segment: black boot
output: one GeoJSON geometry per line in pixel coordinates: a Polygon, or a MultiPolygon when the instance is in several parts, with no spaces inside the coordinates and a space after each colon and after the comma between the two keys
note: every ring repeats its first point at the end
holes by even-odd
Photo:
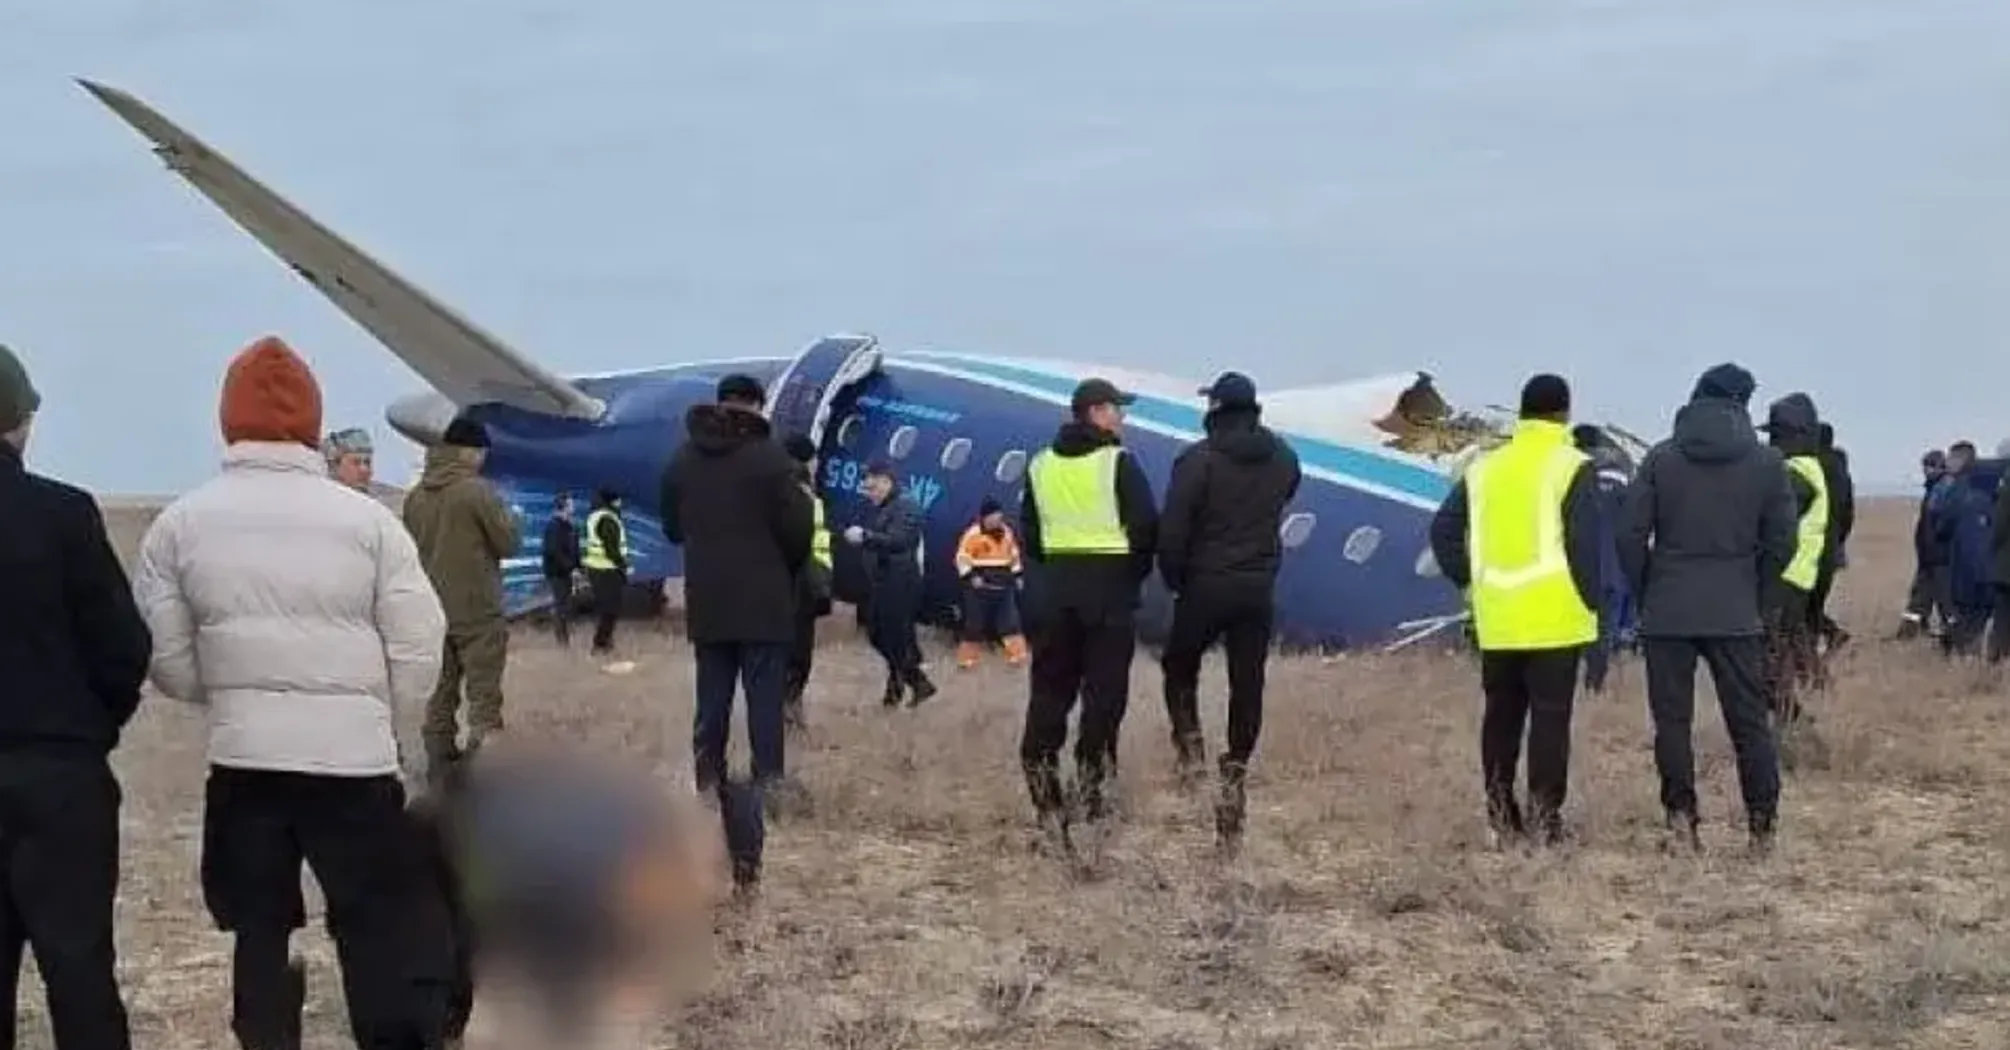
{"type": "Polygon", "coordinates": [[[1174,736],[1175,755],[1175,775],[1181,791],[1190,791],[1198,787],[1203,779],[1205,771],[1205,742],[1198,733],[1184,733],[1176,732],[1174,736]]]}
{"type": "Polygon", "coordinates": [[[1684,851],[1699,852],[1703,849],[1700,838],[1700,820],[1697,813],[1671,810],[1665,815],[1664,852],[1684,851]]]}
{"type": "Polygon", "coordinates": [[[1232,760],[1227,756],[1223,756],[1220,763],[1220,785],[1215,807],[1217,849],[1223,857],[1232,858],[1240,853],[1246,813],[1246,764],[1232,760]]]}
{"type": "Polygon", "coordinates": [[[899,675],[889,671],[882,699],[882,705],[886,708],[894,708],[900,706],[904,698],[905,690],[899,675]]]}
{"type": "Polygon", "coordinates": [[[1770,813],[1754,814],[1748,818],[1749,840],[1749,848],[1754,857],[1762,858],[1770,855],[1775,848],[1776,836],[1776,816],[1770,813]]]}
{"type": "Polygon", "coordinates": [[[1073,859],[1074,853],[1066,796],[1057,772],[1051,765],[1029,765],[1023,769],[1044,843],[1056,856],[1065,859],[1073,859]]]}
{"type": "Polygon", "coordinates": [[[758,894],[765,843],[764,799],[763,785],[758,782],[740,783],[722,779],[716,788],[736,896],[745,899],[758,894]]]}
{"type": "Polygon", "coordinates": [[[909,708],[915,707],[935,696],[939,691],[932,681],[917,667],[907,673],[907,683],[911,691],[908,701],[909,708]]]}
{"type": "Polygon", "coordinates": [[[253,979],[249,988],[245,987],[247,974],[234,976],[234,1004],[232,1029],[242,1050],[300,1050],[303,1042],[303,1018],[305,989],[304,966],[298,958],[289,958],[284,968],[262,980],[253,979]]]}

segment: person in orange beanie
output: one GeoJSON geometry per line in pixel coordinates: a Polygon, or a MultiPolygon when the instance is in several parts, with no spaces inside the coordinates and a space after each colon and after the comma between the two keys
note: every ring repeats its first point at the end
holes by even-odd
{"type": "Polygon", "coordinates": [[[424,1026],[444,1024],[447,997],[440,995],[430,1022],[420,1016],[413,989],[425,985],[408,931],[426,926],[426,907],[445,908],[426,894],[414,872],[401,766],[416,749],[401,747],[396,727],[412,724],[439,676],[446,621],[412,538],[384,504],[329,479],[320,449],[322,394],[308,365],[279,339],[266,336],[237,356],[226,372],[218,415],[227,447],[221,473],[167,506],[143,540],[133,588],[153,639],[150,678],[163,695],[205,708],[209,729],[201,875],[204,900],[218,927],[234,934],[232,1028],[242,1046],[259,1049],[300,1047],[305,978],[288,942],[305,920],[300,874],[303,861],[322,888],[356,1042],[364,1047],[426,1045],[424,1026]]]}

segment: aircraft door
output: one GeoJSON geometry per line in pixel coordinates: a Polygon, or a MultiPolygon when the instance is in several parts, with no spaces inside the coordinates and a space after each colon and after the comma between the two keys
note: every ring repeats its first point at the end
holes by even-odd
{"type": "Polygon", "coordinates": [[[873,336],[843,334],[822,337],[799,353],[783,373],[769,396],[768,417],[777,435],[804,434],[821,450],[834,403],[850,388],[878,371],[883,354],[873,336]]]}

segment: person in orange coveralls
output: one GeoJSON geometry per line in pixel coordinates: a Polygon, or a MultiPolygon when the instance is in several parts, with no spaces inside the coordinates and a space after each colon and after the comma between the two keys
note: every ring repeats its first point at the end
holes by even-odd
{"type": "Polygon", "coordinates": [[[1023,565],[1017,539],[998,501],[987,497],[981,505],[978,519],[963,533],[956,552],[956,568],[963,587],[963,636],[957,652],[958,667],[967,669],[975,667],[993,633],[1000,641],[1009,664],[1017,666],[1026,661],[1027,649],[1019,618],[1017,596],[1023,565]]]}

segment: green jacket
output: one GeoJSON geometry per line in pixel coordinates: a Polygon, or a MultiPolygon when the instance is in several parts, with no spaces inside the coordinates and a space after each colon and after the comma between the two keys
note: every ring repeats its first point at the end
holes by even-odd
{"type": "Polygon", "coordinates": [[[405,498],[402,517],[415,542],[426,571],[442,603],[450,628],[480,626],[501,618],[503,609],[501,561],[517,552],[520,537],[514,516],[484,479],[452,449],[432,449],[427,452],[421,478],[405,498]]]}

